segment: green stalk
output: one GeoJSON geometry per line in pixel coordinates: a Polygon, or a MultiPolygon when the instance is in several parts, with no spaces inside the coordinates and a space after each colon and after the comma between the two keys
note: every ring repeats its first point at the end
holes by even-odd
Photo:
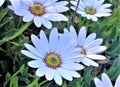
{"type": "Polygon", "coordinates": [[[36,77],[32,83],[27,86],[30,87],[34,87],[37,82],[38,84],[38,80],[41,78],[37,77],[36,77]]]}
{"type": "Polygon", "coordinates": [[[47,80],[42,81],[39,85],[39,87],[40,87],[47,82],[49,81],[47,80]]]}

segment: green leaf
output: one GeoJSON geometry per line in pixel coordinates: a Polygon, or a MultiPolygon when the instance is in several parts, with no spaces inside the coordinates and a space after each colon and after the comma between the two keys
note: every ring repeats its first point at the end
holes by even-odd
{"type": "Polygon", "coordinates": [[[8,12],[10,10],[7,8],[3,9],[0,11],[0,23],[2,20],[8,12]]]}
{"type": "Polygon", "coordinates": [[[11,77],[10,73],[7,73],[6,76],[4,84],[4,87],[8,87],[7,86],[10,81],[11,77]]]}
{"type": "Polygon", "coordinates": [[[106,72],[111,79],[112,80],[114,80],[115,81],[117,77],[120,73],[120,58],[117,58],[114,62],[112,66],[110,67],[108,71],[106,71],[106,72]]]}
{"type": "Polygon", "coordinates": [[[18,87],[18,77],[17,76],[13,76],[15,77],[11,78],[10,85],[10,87],[18,87]]]}

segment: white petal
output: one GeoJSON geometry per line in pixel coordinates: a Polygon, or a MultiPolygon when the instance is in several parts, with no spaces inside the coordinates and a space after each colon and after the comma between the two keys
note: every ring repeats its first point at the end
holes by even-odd
{"type": "MultiPolygon", "coordinates": [[[[77,11],[78,14],[86,14],[86,12],[83,10],[83,8],[78,8],[77,11]],[[82,10],[81,10],[82,9],[82,10]]],[[[71,6],[72,11],[73,10],[76,11],[76,7],[75,6],[71,6]]]]}
{"type": "Polygon", "coordinates": [[[106,57],[101,55],[98,55],[92,54],[90,55],[86,55],[88,58],[98,60],[102,60],[106,59],[106,57]]]}
{"type": "MultiPolygon", "coordinates": [[[[69,41],[65,43],[61,46],[62,47],[58,49],[60,54],[63,55],[66,53],[64,52],[71,51],[74,49],[75,49],[76,44],[74,40],[69,40],[69,41]]],[[[62,42],[61,41],[61,43],[62,43],[62,42]]]]}
{"type": "Polygon", "coordinates": [[[45,8],[46,12],[47,12],[51,13],[50,12],[54,13],[57,12],[55,13],[60,12],[64,12],[68,10],[70,8],[63,6],[56,6],[52,7],[54,6],[49,7],[51,6],[45,8]]]}
{"type": "Polygon", "coordinates": [[[84,48],[88,49],[101,45],[103,41],[103,39],[97,39],[93,41],[86,45],[86,47],[84,44],[84,48]]]}
{"type": "Polygon", "coordinates": [[[40,77],[45,75],[44,71],[40,68],[36,70],[36,75],[39,76],[40,76],[40,77]]]}
{"type": "Polygon", "coordinates": [[[94,2],[96,1],[92,0],[83,0],[83,1],[86,6],[91,6],[89,7],[94,6],[94,2]]]}
{"type": "Polygon", "coordinates": [[[64,62],[69,61],[79,62],[83,60],[84,56],[81,54],[77,54],[73,53],[75,54],[65,55],[67,56],[62,56],[62,59],[64,62]],[[75,60],[77,61],[74,61],[75,60]]]}
{"type": "Polygon", "coordinates": [[[98,19],[96,16],[92,16],[92,20],[95,21],[99,20],[98,19]]]}
{"type": "Polygon", "coordinates": [[[43,15],[46,19],[53,21],[67,21],[68,19],[68,18],[61,14],[55,13],[47,13],[43,15]]]}
{"type": "Polygon", "coordinates": [[[113,87],[111,82],[108,76],[104,73],[102,75],[102,81],[104,85],[104,86],[113,87]]]}
{"type": "Polygon", "coordinates": [[[41,58],[43,58],[43,55],[35,48],[33,46],[26,43],[24,44],[27,49],[32,53],[37,56],[41,58]]]}
{"type": "Polygon", "coordinates": [[[39,68],[40,66],[44,66],[45,65],[42,60],[35,60],[28,62],[28,65],[31,67],[35,68],[39,68]]]}
{"type": "Polygon", "coordinates": [[[105,87],[102,82],[102,80],[101,82],[98,78],[94,78],[94,80],[96,87],[105,87]]]}
{"type": "Polygon", "coordinates": [[[112,15],[110,14],[112,13],[108,13],[98,12],[100,13],[95,14],[95,16],[100,17],[104,16],[105,17],[112,15]]]}
{"type": "Polygon", "coordinates": [[[82,61],[82,63],[86,65],[86,66],[90,66],[90,65],[98,67],[99,65],[95,62],[92,60],[88,58],[84,58],[82,61]]]}
{"type": "MultiPolygon", "coordinates": [[[[84,0],[80,0],[79,6],[84,7],[82,8],[86,8],[86,6],[84,0]]],[[[79,0],[77,0],[77,1],[78,1],[79,0]]]]}
{"type": "Polygon", "coordinates": [[[2,6],[2,5],[5,1],[6,0],[1,0],[0,2],[0,6],[2,6]]]}
{"type": "Polygon", "coordinates": [[[25,22],[29,22],[33,20],[34,16],[35,15],[30,14],[26,14],[23,18],[24,23],[25,22]]]}
{"type": "Polygon", "coordinates": [[[27,5],[32,7],[34,4],[33,0],[20,0],[27,5]]]}
{"type": "Polygon", "coordinates": [[[43,41],[41,43],[44,47],[47,53],[49,53],[49,47],[48,43],[49,45],[48,40],[46,36],[46,35],[43,30],[41,30],[39,36],[40,36],[40,40],[43,41]]]}
{"type": "Polygon", "coordinates": [[[119,87],[120,85],[120,74],[117,78],[116,83],[115,81],[115,86],[113,87],[119,87]]]}
{"type": "Polygon", "coordinates": [[[54,78],[55,82],[59,85],[62,85],[62,79],[58,72],[54,70],[54,75],[55,73],[54,78]]]}
{"type": "Polygon", "coordinates": [[[68,42],[68,34],[65,33],[61,35],[58,41],[58,46],[56,50],[57,53],[61,53],[62,52],[61,48],[68,42]]]}
{"type": "Polygon", "coordinates": [[[70,71],[69,73],[73,76],[71,77],[80,78],[80,74],[78,72],[74,71],[70,71]]]}
{"type": "Polygon", "coordinates": [[[55,2],[59,0],[44,0],[44,6],[47,7],[51,5],[53,5],[54,7],[55,2]]]}
{"type": "Polygon", "coordinates": [[[36,16],[34,18],[34,22],[37,27],[41,27],[41,22],[42,24],[41,17],[37,16],[36,16]]]}
{"type": "Polygon", "coordinates": [[[41,18],[41,22],[47,29],[51,29],[52,27],[52,23],[48,20],[45,18],[41,18]]]}
{"type": "MultiPolygon", "coordinates": [[[[20,8],[20,0],[10,0],[11,3],[14,9],[14,10],[18,8],[20,8]]],[[[4,1],[5,1],[6,0],[4,0],[4,1]]]]}
{"type": "Polygon", "coordinates": [[[26,50],[21,50],[21,53],[31,58],[35,59],[39,59],[41,58],[37,56],[30,52],[26,50]]]}
{"type": "Polygon", "coordinates": [[[54,75],[54,72],[52,68],[48,68],[46,71],[46,72],[45,76],[48,81],[49,79],[49,81],[53,79],[54,75]]]}
{"type": "Polygon", "coordinates": [[[87,54],[92,54],[95,53],[93,54],[100,53],[106,50],[108,48],[105,46],[96,46],[98,47],[94,47],[92,48],[87,50],[87,54]]]}
{"type": "Polygon", "coordinates": [[[111,4],[104,4],[100,6],[99,9],[107,8],[111,6],[111,4]]]}
{"type": "Polygon", "coordinates": [[[77,40],[77,34],[75,28],[72,26],[70,26],[70,31],[71,37],[72,39],[77,40]]]}
{"type": "Polygon", "coordinates": [[[33,43],[36,48],[41,54],[42,56],[43,54],[43,59],[45,55],[46,57],[46,46],[45,48],[44,44],[36,35],[32,34],[31,37],[31,39],[33,43]],[[43,44],[42,45],[42,43],[43,43],[43,44]]]}
{"type": "Polygon", "coordinates": [[[81,70],[85,67],[83,65],[75,63],[73,63],[67,62],[69,63],[64,63],[60,66],[63,67],[64,69],[75,70],[81,70]]]}
{"type": "Polygon", "coordinates": [[[18,10],[14,10],[14,12],[16,15],[23,16],[31,13],[27,10],[21,9],[16,9],[18,10]]]}
{"type": "Polygon", "coordinates": [[[73,79],[70,73],[68,73],[70,72],[62,68],[58,68],[56,69],[57,71],[60,75],[61,76],[67,80],[72,81],[73,79]]]}
{"type": "MultiPolygon", "coordinates": [[[[79,3],[75,1],[71,1],[71,4],[74,6],[71,6],[71,10],[72,8],[75,12],[76,11],[77,3],[79,3]]],[[[84,7],[83,7],[80,5],[79,4],[77,11],[83,11],[84,9],[84,7]]]]}
{"type": "Polygon", "coordinates": [[[68,4],[68,1],[59,1],[61,2],[57,2],[56,5],[59,5],[64,6],[68,4]]]}
{"type": "Polygon", "coordinates": [[[85,46],[91,42],[96,38],[96,33],[93,33],[91,34],[86,38],[84,46],[85,46]]]}
{"type": "Polygon", "coordinates": [[[79,45],[82,46],[83,46],[84,42],[85,44],[86,34],[86,27],[84,26],[80,29],[78,37],[79,45]]]}
{"type": "Polygon", "coordinates": [[[105,0],[95,0],[95,7],[97,8],[102,5],[105,0]]]}
{"type": "Polygon", "coordinates": [[[38,70],[37,68],[36,74],[37,76],[41,76],[40,77],[45,75],[45,73],[47,70],[48,69],[47,66],[41,66],[38,70]]]}
{"type": "Polygon", "coordinates": [[[50,46],[50,51],[54,52],[57,48],[58,44],[58,33],[57,28],[53,28],[50,34],[49,40],[50,46]]]}

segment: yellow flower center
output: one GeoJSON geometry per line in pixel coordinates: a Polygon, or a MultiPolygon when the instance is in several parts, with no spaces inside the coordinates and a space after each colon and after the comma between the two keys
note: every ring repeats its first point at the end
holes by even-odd
{"type": "Polygon", "coordinates": [[[80,54],[86,55],[87,54],[85,49],[81,46],[77,45],[76,48],[81,48],[82,50],[80,54]]]}
{"type": "Polygon", "coordinates": [[[55,53],[52,52],[52,53],[47,54],[46,59],[45,57],[45,62],[48,67],[55,68],[60,66],[61,64],[61,59],[59,55],[55,53]]]}
{"type": "Polygon", "coordinates": [[[86,55],[86,50],[82,48],[82,50],[80,54],[82,54],[86,55]]]}
{"type": "Polygon", "coordinates": [[[40,3],[33,3],[35,4],[31,7],[29,8],[31,9],[29,9],[32,14],[39,16],[43,15],[45,12],[44,6],[40,3]]]}
{"type": "Polygon", "coordinates": [[[96,13],[96,9],[92,7],[88,6],[87,6],[85,10],[87,14],[91,14],[92,15],[96,13]]]}

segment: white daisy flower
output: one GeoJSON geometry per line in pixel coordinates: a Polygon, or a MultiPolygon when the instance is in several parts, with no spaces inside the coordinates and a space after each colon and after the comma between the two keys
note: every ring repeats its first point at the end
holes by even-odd
{"type": "MultiPolygon", "coordinates": [[[[112,82],[111,81],[107,75],[108,74],[103,73],[102,76],[101,80],[97,79],[99,78],[94,78],[94,80],[96,87],[113,87],[112,82]]],[[[115,86],[114,87],[120,87],[120,74],[117,78],[116,83],[115,81],[115,86]]]]}
{"type": "MultiPolygon", "coordinates": [[[[109,12],[113,11],[107,8],[111,6],[111,4],[107,3],[108,4],[103,4],[105,0],[80,0],[77,11],[77,13],[82,15],[83,17],[87,17],[87,19],[93,19],[91,20],[96,21],[99,19],[96,17],[104,17],[102,16],[106,17],[111,15],[111,13],[109,12]]],[[[73,0],[72,2],[71,0],[71,4],[74,6],[71,6],[71,9],[76,10],[77,5],[78,1],[79,0],[73,0]]]]}
{"type": "Polygon", "coordinates": [[[10,0],[12,4],[13,5],[8,6],[8,8],[14,11],[14,13],[20,16],[23,16],[23,21],[25,22],[29,22],[33,20],[33,21],[37,27],[41,27],[41,25],[45,26],[46,28],[51,29],[52,27],[52,23],[49,21],[66,21],[68,20],[67,17],[60,13],[63,12],[64,12],[68,10],[69,8],[65,6],[69,3],[66,1],[62,1],[56,2],[59,0],[10,0]]]}
{"type": "Polygon", "coordinates": [[[5,1],[6,0],[0,0],[0,8],[2,6],[5,1]]]}
{"type": "Polygon", "coordinates": [[[45,75],[45,76],[47,80],[51,80],[54,79],[54,80],[58,85],[62,85],[62,77],[66,79],[67,80],[72,81],[73,78],[71,77],[79,78],[80,76],[78,72],[76,72],[76,70],[80,70],[84,68],[83,66],[75,62],[79,60],[80,62],[83,59],[81,54],[78,53],[81,52],[80,49],[74,47],[75,45],[75,41],[71,40],[72,41],[68,41],[67,36],[67,34],[61,35],[60,38],[57,29],[58,28],[53,28],[50,34],[49,41],[48,40],[44,32],[41,29],[39,36],[41,37],[39,38],[32,34],[31,37],[32,41],[34,45],[35,46],[32,46],[26,43],[25,46],[28,50],[22,50],[21,52],[25,55],[34,59],[35,60],[33,60],[29,62],[28,63],[29,66],[34,68],[38,68],[36,72],[36,75],[41,77],[45,75]],[[80,56],[80,61],[79,59],[80,56]]]}
{"type": "Polygon", "coordinates": [[[103,40],[103,39],[98,38],[100,39],[95,39],[96,37],[96,33],[94,33],[90,34],[87,38],[86,36],[87,32],[86,34],[86,29],[84,25],[80,30],[78,36],[73,26],[70,26],[70,33],[67,29],[63,30],[68,33],[68,38],[76,40],[76,46],[74,46],[82,49],[81,55],[82,53],[84,56],[84,60],[83,58],[82,63],[88,66],[92,65],[93,66],[99,66],[96,62],[91,59],[98,60],[102,60],[106,59],[106,57],[99,54],[97,53],[100,53],[106,50],[106,46],[99,46],[102,44],[103,40]]]}

